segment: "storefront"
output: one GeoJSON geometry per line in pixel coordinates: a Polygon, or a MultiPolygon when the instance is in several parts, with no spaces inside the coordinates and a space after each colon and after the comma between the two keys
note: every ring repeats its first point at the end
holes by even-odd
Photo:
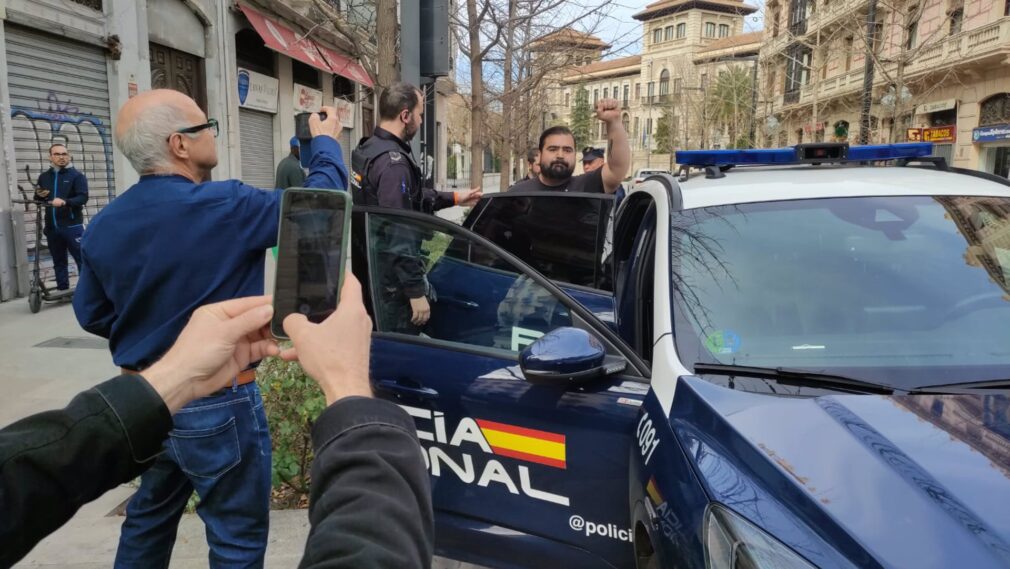
{"type": "MultiPolygon", "coordinates": [[[[73,166],[87,176],[90,198],[85,208],[86,220],[94,215],[115,196],[116,187],[112,156],[111,110],[106,55],[102,48],[25,27],[4,23],[4,46],[8,67],[4,70],[10,91],[10,120],[13,142],[14,180],[23,187],[28,189],[49,166],[49,149],[52,143],[64,143],[73,157],[73,166]]],[[[22,223],[25,253],[35,251],[34,213],[26,212],[22,223]]],[[[44,241],[40,250],[43,275],[49,275],[52,263],[44,241]]],[[[71,277],[76,274],[77,266],[70,262],[71,277]]],[[[12,188],[11,197],[17,199],[17,188],[12,188]]]]}
{"type": "Polygon", "coordinates": [[[278,160],[274,152],[274,123],[278,100],[278,80],[240,67],[238,73],[240,156],[244,183],[264,189],[274,188],[274,168],[278,160]]]}
{"type": "Polygon", "coordinates": [[[1010,93],[1002,93],[991,96],[980,104],[979,122],[980,126],[972,131],[972,141],[979,149],[979,169],[1003,177],[1010,178],[1010,93]]]}
{"type": "Polygon", "coordinates": [[[944,157],[949,163],[953,163],[957,131],[958,99],[952,98],[916,106],[915,116],[916,124],[923,125],[920,129],[920,141],[934,143],[934,155],[944,157]]]}

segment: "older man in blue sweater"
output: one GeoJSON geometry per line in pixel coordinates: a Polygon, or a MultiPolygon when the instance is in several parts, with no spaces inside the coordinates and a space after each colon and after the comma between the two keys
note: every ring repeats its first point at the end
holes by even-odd
{"type": "MultiPolygon", "coordinates": [[[[154,90],[134,97],[124,105],[117,118],[114,141],[142,178],[93,218],[82,239],[83,266],[73,303],[78,322],[88,331],[109,339],[114,363],[128,372],[142,371],[158,360],[170,347],[196,308],[209,303],[263,293],[265,250],[275,245],[281,192],[263,191],[234,180],[210,181],[216,162],[217,121],[208,118],[192,99],[174,90],[154,90]]],[[[156,464],[144,474],[140,488],[128,504],[115,563],[116,568],[168,567],[181,515],[193,490],[201,496],[197,512],[206,524],[211,567],[262,567],[267,540],[271,468],[271,446],[263,406],[252,369],[239,374],[230,387],[190,403],[173,417],[174,427],[156,464]]],[[[347,172],[337,140],[341,129],[336,109],[324,108],[328,118],[322,122],[317,114],[309,120],[312,134],[310,173],[304,185],[311,187],[347,189],[347,172]]]]}

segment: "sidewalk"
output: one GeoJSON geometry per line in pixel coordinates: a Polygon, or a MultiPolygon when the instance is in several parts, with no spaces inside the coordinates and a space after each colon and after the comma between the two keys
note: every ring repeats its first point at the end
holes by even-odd
{"type": "MultiPolygon", "coordinates": [[[[29,414],[65,406],[75,394],[118,373],[117,368],[112,365],[105,341],[89,335],[80,329],[68,304],[45,305],[38,314],[30,314],[25,298],[0,304],[0,422],[1,427],[29,414]],[[44,343],[52,347],[39,347],[44,343]]],[[[94,502],[83,507],[70,522],[37,546],[16,568],[104,569],[112,566],[122,518],[108,514],[132,495],[134,488],[123,485],[109,492],[94,502]]],[[[307,510],[271,511],[271,528],[266,560],[267,569],[293,568],[297,566],[308,532],[307,510]]],[[[203,523],[196,515],[185,515],[181,521],[171,569],[194,569],[207,567],[207,549],[203,523]]],[[[474,566],[437,558],[433,566],[438,569],[462,569],[474,566]]]]}

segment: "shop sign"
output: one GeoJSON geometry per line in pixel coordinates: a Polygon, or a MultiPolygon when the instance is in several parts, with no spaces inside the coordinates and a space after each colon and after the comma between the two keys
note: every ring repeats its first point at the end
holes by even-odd
{"type": "Polygon", "coordinates": [[[957,106],[957,98],[953,98],[924,104],[917,107],[916,112],[917,115],[922,115],[953,109],[957,106]]]}
{"type": "Polygon", "coordinates": [[[911,142],[921,142],[923,139],[923,129],[919,128],[907,128],[906,131],[906,141],[911,142]]]}
{"type": "Polygon", "coordinates": [[[240,107],[253,109],[272,113],[276,113],[277,109],[279,86],[278,80],[272,77],[251,71],[243,68],[239,68],[237,80],[240,107]]]}
{"type": "Polygon", "coordinates": [[[1010,124],[1003,124],[976,128],[973,131],[972,139],[974,143],[994,142],[1010,140],[1010,124]]]}
{"type": "Polygon", "coordinates": [[[337,110],[343,128],[348,129],[353,129],[355,125],[355,107],[354,103],[348,101],[340,98],[334,98],[333,105],[337,110]]]}
{"type": "Polygon", "coordinates": [[[320,110],[323,102],[323,95],[322,91],[314,89],[298,84],[294,84],[294,96],[293,107],[296,112],[316,112],[320,110]]]}
{"type": "Polygon", "coordinates": [[[941,143],[952,143],[956,141],[956,128],[955,124],[950,126],[942,126],[922,129],[922,136],[921,140],[924,142],[941,143]]]}

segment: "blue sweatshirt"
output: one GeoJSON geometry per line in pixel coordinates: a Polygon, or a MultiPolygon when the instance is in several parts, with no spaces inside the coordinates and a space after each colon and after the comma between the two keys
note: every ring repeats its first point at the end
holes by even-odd
{"type": "MultiPolygon", "coordinates": [[[[276,244],[281,191],[264,191],[246,185],[237,180],[197,183],[178,175],[147,175],[97,214],[86,229],[81,244],[83,266],[72,302],[77,320],[86,331],[109,339],[115,365],[138,371],[151,365],[170,348],[195,309],[202,305],[240,297],[264,294],[264,251],[276,244]]],[[[312,141],[312,157],[305,187],[347,189],[347,173],[338,142],[328,137],[318,137],[312,141]]]]}

